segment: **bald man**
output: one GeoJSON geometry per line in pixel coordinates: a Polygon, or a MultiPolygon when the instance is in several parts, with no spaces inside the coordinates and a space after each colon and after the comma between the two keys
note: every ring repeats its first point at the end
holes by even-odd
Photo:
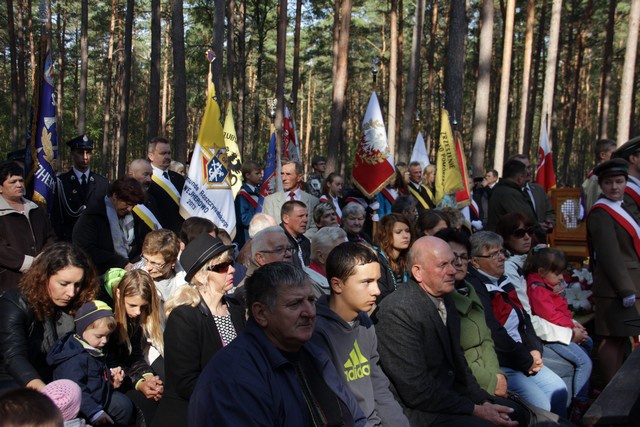
{"type": "Polygon", "coordinates": [[[142,186],[147,196],[147,200],[144,204],[140,204],[135,207],[133,211],[136,233],[144,238],[150,231],[163,228],[157,216],[158,206],[156,201],[152,194],[148,192],[152,179],[153,170],[150,162],[145,159],[133,159],[130,163],[127,169],[127,174],[138,181],[142,186]]]}
{"type": "Polygon", "coordinates": [[[382,301],[376,314],[377,321],[376,328],[380,361],[412,425],[476,427],[528,425],[527,414],[514,403],[491,395],[481,388],[469,369],[460,345],[460,320],[450,295],[455,289],[454,253],[445,241],[430,236],[418,239],[410,249],[408,262],[412,275],[407,284],[400,287],[382,301]]]}

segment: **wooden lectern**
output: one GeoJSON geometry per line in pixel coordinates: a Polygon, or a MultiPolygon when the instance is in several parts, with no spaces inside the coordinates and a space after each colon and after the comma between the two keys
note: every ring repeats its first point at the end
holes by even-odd
{"type": "Polygon", "coordinates": [[[587,242],[586,211],[584,214],[584,218],[580,221],[580,214],[581,206],[580,204],[581,188],[561,188],[551,190],[550,194],[551,202],[555,210],[556,216],[556,224],[553,232],[550,236],[550,242],[551,246],[564,251],[570,261],[584,262],[589,256],[587,242]]]}

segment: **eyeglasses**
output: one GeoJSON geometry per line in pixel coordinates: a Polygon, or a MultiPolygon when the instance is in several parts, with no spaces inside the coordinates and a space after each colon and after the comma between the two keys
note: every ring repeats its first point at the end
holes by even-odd
{"type": "Polygon", "coordinates": [[[271,250],[266,250],[258,251],[262,253],[280,254],[287,253],[285,252],[293,253],[293,252],[295,248],[292,246],[288,246],[286,247],[282,247],[271,250]]]}
{"type": "Polygon", "coordinates": [[[534,227],[530,227],[526,228],[519,228],[515,230],[511,233],[514,237],[519,238],[523,238],[527,233],[529,236],[533,236],[534,232],[534,227]]]}
{"type": "Polygon", "coordinates": [[[142,259],[146,265],[148,265],[153,268],[157,270],[163,270],[169,263],[167,262],[160,264],[156,262],[150,260],[143,256],[142,259]]]}
{"type": "Polygon", "coordinates": [[[503,248],[487,255],[475,255],[475,258],[486,258],[494,260],[499,258],[501,256],[506,257],[506,252],[503,248]]]}
{"type": "Polygon", "coordinates": [[[461,263],[463,264],[469,262],[469,258],[468,254],[458,254],[454,252],[454,264],[461,263]]]}
{"type": "Polygon", "coordinates": [[[222,263],[208,266],[206,268],[208,271],[218,273],[220,274],[228,272],[229,268],[234,266],[234,261],[230,260],[222,263]]]}

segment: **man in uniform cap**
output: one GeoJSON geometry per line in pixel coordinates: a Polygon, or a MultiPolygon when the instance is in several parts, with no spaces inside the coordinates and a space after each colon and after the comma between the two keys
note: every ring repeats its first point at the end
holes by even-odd
{"type": "Polygon", "coordinates": [[[77,219],[86,206],[97,200],[102,200],[107,194],[109,183],[106,177],[95,173],[90,170],[90,162],[94,143],[87,134],[83,134],[65,143],[71,148],[73,166],[69,171],[58,175],[56,195],[52,217],[52,223],[58,237],[62,240],[71,241],[72,231],[77,219]]]}
{"type": "Polygon", "coordinates": [[[635,203],[640,209],[640,135],[630,140],[618,148],[613,155],[614,158],[620,158],[625,160],[629,163],[627,187],[625,188],[624,203],[635,203]]]}

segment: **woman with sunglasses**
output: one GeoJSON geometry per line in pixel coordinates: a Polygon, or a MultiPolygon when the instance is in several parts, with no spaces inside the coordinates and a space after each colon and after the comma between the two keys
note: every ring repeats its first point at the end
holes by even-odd
{"type": "Polygon", "coordinates": [[[514,285],[519,300],[530,319],[536,334],[544,343],[543,360],[544,364],[561,377],[567,387],[569,398],[573,393],[573,386],[576,369],[574,364],[559,354],[545,343],[560,343],[569,345],[574,338],[578,340],[587,332],[579,323],[574,328],[570,328],[554,324],[541,317],[536,315],[532,312],[528,294],[526,278],[524,274],[524,266],[531,248],[538,242],[535,234],[536,226],[523,212],[511,212],[501,217],[495,231],[503,237],[507,257],[504,264],[504,273],[510,283],[514,285]]]}
{"type": "Polygon", "coordinates": [[[153,422],[153,426],[170,426],[187,425],[189,399],[201,372],[214,354],[233,340],[244,328],[245,320],[243,307],[234,300],[224,295],[233,287],[233,245],[226,245],[219,239],[203,233],[188,244],[180,257],[180,261],[186,272],[185,278],[190,286],[182,287],[166,302],[167,321],[164,334],[165,386],[164,394],[153,422]]]}

